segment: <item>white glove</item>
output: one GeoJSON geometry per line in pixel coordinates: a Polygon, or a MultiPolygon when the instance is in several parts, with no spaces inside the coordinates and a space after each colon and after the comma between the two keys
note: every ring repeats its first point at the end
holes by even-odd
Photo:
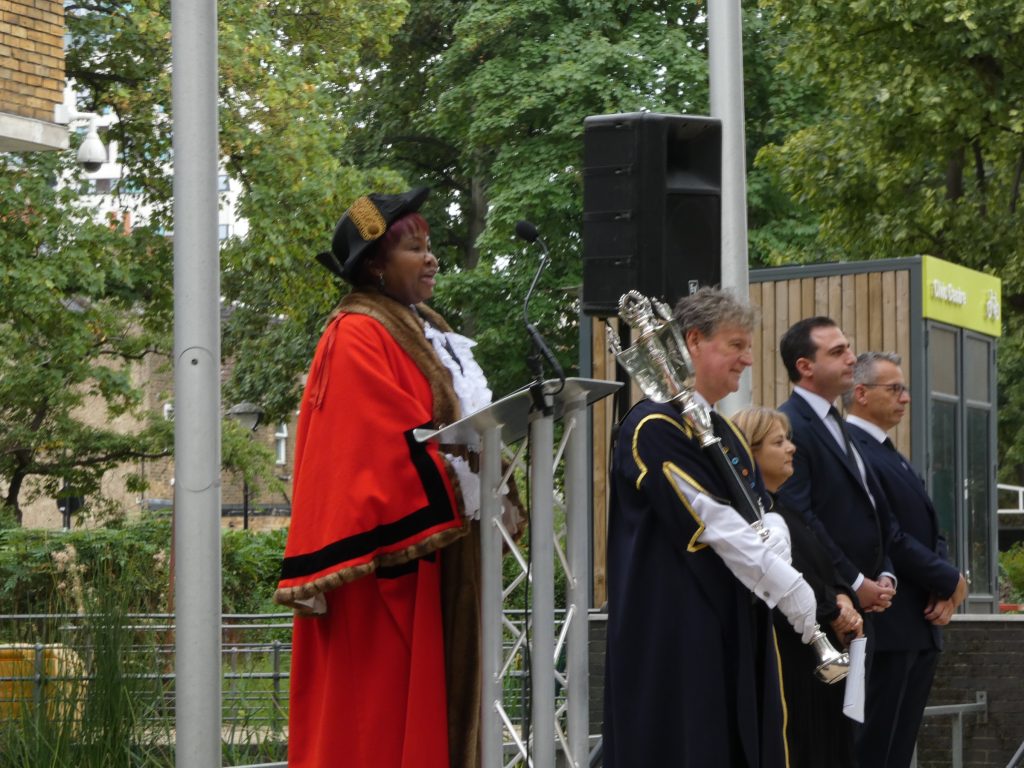
{"type": "Polygon", "coordinates": [[[782,612],[798,634],[800,634],[802,643],[808,644],[813,636],[816,628],[816,602],[812,588],[801,577],[778,602],[777,607],[782,612]]]}
{"type": "Polygon", "coordinates": [[[792,563],[791,542],[789,529],[784,519],[779,513],[769,512],[762,517],[762,524],[769,534],[766,543],[770,550],[787,563],[792,563]]]}
{"type": "Polygon", "coordinates": [[[480,496],[481,492],[479,475],[471,470],[469,464],[464,458],[445,453],[445,457],[453,468],[458,479],[464,507],[464,517],[473,520],[480,520],[480,496]]]}

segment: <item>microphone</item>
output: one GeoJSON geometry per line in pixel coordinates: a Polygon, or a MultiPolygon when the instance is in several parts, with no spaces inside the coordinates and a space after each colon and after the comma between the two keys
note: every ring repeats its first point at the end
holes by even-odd
{"type": "MultiPolygon", "coordinates": [[[[554,374],[564,385],[565,375],[557,359],[547,345],[543,337],[529,319],[529,302],[541,275],[550,260],[548,249],[536,226],[527,220],[519,220],[515,226],[515,232],[518,237],[531,244],[535,242],[539,244],[542,250],[542,258],[525,298],[523,308],[523,318],[525,327],[537,353],[543,357],[551,368],[554,374]]],[[[543,375],[540,360],[536,359],[534,366],[534,372],[539,378],[543,375]]]]}
{"type": "Polygon", "coordinates": [[[534,224],[526,220],[520,220],[515,225],[515,232],[518,237],[530,243],[536,242],[539,237],[539,232],[534,224]]]}

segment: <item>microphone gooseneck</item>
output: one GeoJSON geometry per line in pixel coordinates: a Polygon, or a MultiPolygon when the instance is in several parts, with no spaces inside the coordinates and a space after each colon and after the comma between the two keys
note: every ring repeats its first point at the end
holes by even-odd
{"type": "Polygon", "coordinates": [[[542,256],[538,267],[524,299],[523,310],[523,322],[534,349],[534,353],[530,357],[530,367],[539,382],[543,377],[543,369],[541,358],[546,361],[554,376],[560,380],[564,386],[565,374],[557,359],[548,346],[542,335],[532,323],[529,317],[529,304],[540,277],[550,260],[548,249],[536,226],[527,220],[519,220],[515,226],[515,232],[518,237],[529,243],[537,243],[541,248],[542,256]]]}

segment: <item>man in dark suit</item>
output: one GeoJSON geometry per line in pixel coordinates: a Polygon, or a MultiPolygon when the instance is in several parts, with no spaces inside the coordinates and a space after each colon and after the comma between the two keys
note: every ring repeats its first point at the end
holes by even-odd
{"type": "Polygon", "coordinates": [[[875,644],[872,673],[867,688],[865,737],[875,739],[874,743],[862,743],[862,754],[872,754],[876,768],[906,768],[911,765],[916,739],[942,646],[941,625],[946,624],[966,593],[966,581],[948,559],[947,545],[939,530],[936,512],[922,479],[904,456],[898,453],[886,433],[900,423],[910,399],[901,368],[901,357],[892,353],[867,352],[859,355],[854,371],[853,388],[843,396],[847,411],[847,428],[854,445],[876,475],[897,523],[890,548],[890,557],[900,580],[900,591],[890,610],[875,618],[875,644]]]}
{"type": "MultiPolygon", "coordinates": [[[[864,630],[868,639],[867,654],[868,679],[872,678],[873,616],[889,608],[896,590],[896,579],[887,557],[891,513],[873,472],[851,444],[834,401],[852,387],[855,358],[847,338],[833,320],[826,317],[813,317],[796,322],[780,339],[780,354],[794,388],[792,396],[778,408],[790,418],[796,450],[793,475],[777,492],[781,503],[804,517],[830,555],[839,574],[856,593],[861,608],[865,613],[864,630]]],[[[879,768],[862,747],[878,739],[866,733],[870,724],[867,719],[856,735],[860,768],[879,768]]],[[[876,724],[888,739],[889,724],[876,724]]]]}
{"type": "Polygon", "coordinates": [[[790,418],[797,451],[794,457],[794,475],[778,490],[781,502],[801,513],[829,551],[840,575],[856,592],[861,608],[869,613],[887,610],[895,592],[895,583],[885,555],[889,531],[887,510],[870,469],[852,446],[833,402],[852,387],[855,358],[848,340],[836,323],[827,317],[813,317],[796,322],[780,340],[780,353],[795,391],[779,408],[790,418]]]}

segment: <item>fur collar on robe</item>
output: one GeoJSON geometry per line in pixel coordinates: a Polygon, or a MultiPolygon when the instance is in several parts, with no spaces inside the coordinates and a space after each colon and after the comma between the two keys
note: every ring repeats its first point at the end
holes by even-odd
{"type": "MultiPolygon", "coordinates": [[[[319,343],[303,399],[296,451],[295,511],[275,601],[303,612],[316,611],[319,594],[373,572],[378,566],[396,566],[446,546],[468,533],[470,527],[462,518],[461,499],[453,473],[433,446],[417,446],[409,437],[411,429],[429,424],[439,428],[460,418],[458,401],[448,372],[425,337],[420,317],[402,304],[374,291],[354,291],[343,299],[319,343]],[[349,351],[353,340],[346,339],[347,364],[360,363],[364,369],[349,376],[337,343],[340,335],[351,331],[348,315],[366,315],[384,327],[378,343],[363,342],[364,354],[349,351]],[[430,386],[433,412],[429,414],[387,374],[372,382],[375,372],[389,365],[407,366],[403,375],[415,377],[408,365],[409,359],[430,386]],[[395,508],[381,501],[379,517],[365,511],[355,479],[358,475],[374,499],[402,492],[395,488],[408,488],[413,496],[398,501],[413,506],[395,508]],[[403,533],[377,547],[362,542],[403,525],[403,533]],[[365,467],[377,460],[392,470],[366,480],[365,467]],[[391,453],[406,457],[412,449],[420,456],[420,461],[392,457],[391,453]],[[386,349],[392,340],[408,357],[386,349]],[[356,435],[366,444],[351,448],[351,436],[356,435]],[[427,522],[410,522],[416,516],[427,522]]],[[[415,310],[441,331],[451,330],[439,315],[421,304],[415,310]]]]}

